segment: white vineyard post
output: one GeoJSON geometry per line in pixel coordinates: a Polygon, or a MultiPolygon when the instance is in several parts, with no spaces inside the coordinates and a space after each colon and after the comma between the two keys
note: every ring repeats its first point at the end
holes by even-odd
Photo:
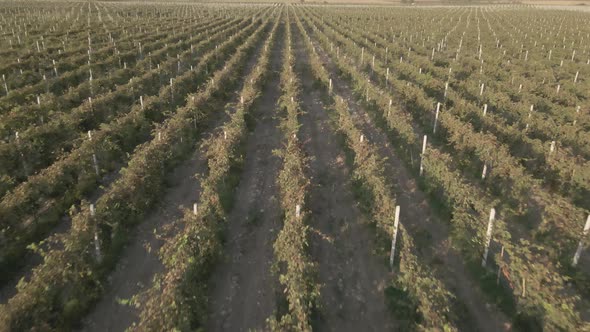
{"type": "Polygon", "coordinates": [[[584,241],[590,231],[590,214],[589,214],[586,221],[582,234],[582,238],[580,239],[578,247],[573,258],[572,265],[573,266],[575,267],[578,263],[580,257],[584,246],[584,241]]]}
{"type": "Polygon", "coordinates": [[[95,171],[96,175],[99,176],[100,174],[99,170],[98,161],[95,153],[93,153],[93,164],[95,171]]]}
{"type": "MultiPolygon", "coordinates": [[[[499,284],[500,278],[501,266],[498,266],[497,275],[497,279],[496,281],[498,286],[499,284]]],[[[502,246],[501,249],[500,258],[503,258],[504,252],[504,246],[502,246]]]]}
{"type": "Polygon", "coordinates": [[[360,143],[363,143],[364,141],[364,136],[362,133],[360,136],[359,142],[360,140],[360,143]]]}
{"type": "Polygon", "coordinates": [[[329,93],[332,94],[332,80],[330,77],[329,82],[329,93]]]}
{"type": "Polygon", "coordinates": [[[424,154],[426,149],[427,141],[427,135],[424,135],[423,140],[422,151],[421,155],[420,168],[419,173],[421,177],[423,173],[423,166],[424,154]]]}
{"type": "Polygon", "coordinates": [[[435,117],[433,128],[433,134],[437,133],[436,132],[437,124],[439,116],[440,109],[441,103],[439,102],[437,102],[435,117]]]}
{"type": "Polygon", "coordinates": [[[522,279],[522,297],[524,298],[526,295],[526,280],[524,276],[522,279]]]}
{"type": "Polygon", "coordinates": [[[98,230],[95,219],[95,209],[94,204],[90,204],[90,215],[93,221],[94,225],[94,237],[95,255],[98,262],[101,262],[102,258],[98,233],[98,230]]]}
{"type": "Polygon", "coordinates": [[[394,269],[393,268],[395,252],[397,235],[398,231],[399,220],[400,212],[400,207],[401,206],[397,205],[395,211],[394,227],[393,232],[391,245],[390,260],[390,268],[394,269]]]}
{"type": "Polygon", "coordinates": [[[576,108],[576,113],[575,117],[576,117],[573,122],[573,125],[576,125],[577,121],[577,118],[579,114],[581,106],[578,105],[576,108]]]}
{"type": "Polygon", "coordinates": [[[297,204],[299,205],[296,205],[296,214],[295,212],[296,218],[300,218],[301,214],[301,205],[297,204]]]}
{"type": "Polygon", "coordinates": [[[555,149],[556,141],[552,141],[550,147],[550,151],[549,151],[551,155],[553,153],[555,149]]]}
{"type": "Polygon", "coordinates": [[[194,203],[193,206],[193,214],[196,215],[198,214],[198,203],[194,203]]]}
{"type": "Polygon", "coordinates": [[[488,106],[487,102],[486,104],[484,104],[483,112],[483,116],[485,117],[487,113],[488,106]]]}
{"type": "Polygon", "coordinates": [[[561,86],[562,85],[558,84],[556,90],[556,94],[559,94],[561,86]]]}
{"type": "Polygon", "coordinates": [[[363,46],[361,53],[360,65],[362,66],[363,65],[364,55],[364,48],[363,46]]]}
{"type": "Polygon", "coordinates": [[[139,97],[141,109],[143,110],[144,108],[143,96],[141,96],[139,97]]]}
{"type": "Polygon", "coordinates": [[[575,83],[573,84],[577,83],[578,78],[579,74],[579,71],[577,71],[575,75],[574,80],[573,82],[575,83]]]}
{"type": "Polygon", "coordinates": [[[491,240],[492,237],[493,225],[495,221],[495,216],[496,212],[494,208],[491,208],[490,213],[488,225],[486,235],[486,239],[484,253],[482,259],[481,267],[485,267],[486,266],[488,253],[491,240]]]}
{"type": "Polygon", "coordinates": [[[390,99],[389,102],[388,107],[387,118],[388,120],[390,115],[392,103],[392,99],[390,99]]]}
{"type": "Polygon", "coordinates": [[[529,127],[529,122],[532,115],[532,113],[534,109],[534,105],[532,104],[531,104],[529,112],[527,119],[526,128],[525,126],[525,131],[527,131],[529,127]]]}
{"type": "Polygon", "coordinates": [[[487,164],[484,163],[482,173],[481,179],[484,180],[486,178],[487,168],[487,164]]]}
{"type": "Polygon", "coordinates": [[[7,96],[9,92],[7,85],[6,79],[5,78],[5,74],[2,75],[2,76],[4,88],[6,93],[7,96]]]}
{"type": "MultiPolygon", "coordinates": [[[[28,167],[23,153],[21,151],[20,154],[22,161],[23,165],[23,169],[25,173],[25,175],[29,175],[28,167]]],[[[20,144],[20,138],[18,130],[16,133],[15,131],[15,138],[17,146],[20,144]]]]}

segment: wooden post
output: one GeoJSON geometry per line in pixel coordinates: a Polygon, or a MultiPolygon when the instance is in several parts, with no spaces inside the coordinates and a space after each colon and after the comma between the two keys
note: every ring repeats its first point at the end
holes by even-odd
{"type": "Polygon", "coordinates": [[[581,254],[583,249],[585,237],[587,237],[587,236],[590,231],[590,214],[589,214],[586,221],[582,234],[582,238],[580,239],[579,244],[574,256],[572,264],[575,267],[578,263],[581,254]]]}
{"type": "Polygon", "coordinates": [[[400,207],[401,206],[397,205],[395,211],[394,227],[391,245],[390,262],[390,268],[393,268],[395,252],[397,234],[398,232],[399,219],[400,211],[400,207]]]}
{"type": "Polygon", "coordinates": [[[427,135],[424,135],[423,139],[423,143],[421,157],[420,165],[420,169],[419,173],[421,177],[423,173],[423,163],[424,155],[427,143],[427,135]]]}
{"type": "Polygon", "coordinates": [[[434,123],[433,128],[433,134],[437,133],[436,132],[437,125],[439,114],[441,103],[439,102],[437,102],[437,105],[436,110],[434,123]]]}
{"type": "Polygon", "coordinates": [[[490,213],[487,231],[486,234],[486,240],[484,252],[482,259],[482,263],[481,266],[484,267],[486,266],[488,253],[491,240],[492,237],[493,225],[495,221],[495,214],[496,212],[494,208],[491,208],[490,213]]]}

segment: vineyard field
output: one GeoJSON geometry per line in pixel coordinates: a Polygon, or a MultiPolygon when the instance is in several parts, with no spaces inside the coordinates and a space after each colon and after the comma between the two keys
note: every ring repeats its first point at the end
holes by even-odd
{"type": "Polygon", "coordinates": [[[294,2],[88,1],[0,1],[0,331],[551,331],[590,331],[590,12],[579,6],[540,4],[418,5],[362,3],[352,4],[294,2]]]}

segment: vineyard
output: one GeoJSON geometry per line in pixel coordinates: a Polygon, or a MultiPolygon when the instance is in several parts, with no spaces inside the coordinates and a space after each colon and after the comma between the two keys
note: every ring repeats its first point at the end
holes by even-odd
{"type": "Polygon", "coordinates": [[[292,3],[92,2],[0,2],[0,331],[590,331],[590,12],[523,5],[463,6],[347,6],[292,3]]]}

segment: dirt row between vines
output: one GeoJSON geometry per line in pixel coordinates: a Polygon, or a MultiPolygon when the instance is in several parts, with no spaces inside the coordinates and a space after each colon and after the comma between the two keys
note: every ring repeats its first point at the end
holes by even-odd
{"type": "MultiPolygon", "coordinates": [[[[200,190],[200,182],[195,175],[207,173],[207,161],[204,153],[199,147],[200,142],[205,138],[220,130],[220,126],[229,119],[229,115],[223,111],[223,105],[218,102],[211,103],[221,108],[214,117],[204,126],[205,130],[195,145],[194,152],[189,159],[183,162],[172,172],[167,176],[168,189],[162,196],[161,202],[137,227],[133,236],[123,251],[115,270],[109,276],[107,289],[102,298],[83,321],[83,331],[123,331],[138,319],[139,310],[126,302],[134,296],[149,288],[155,275],[164,271],[164,267],[159,258],[158,253],[167,236],[171,236],[180,231],[180,226],[173,223],[182,217],[184,209],[191,209],[193,204],[198,201],[200,190]]],[[[241,77],[246,77],[254,68],[261,52],[264,39],[262,40],[248,59],[241,77]]],[[[229,103],[238,103],[238,94],[245,82],[240,82],[236,88],[229,103]]],[[[233,107],[227,111],[233,112],[233,107]]]]}
{"type": "Polygon", "coordinates": [[[253,127],[245,145],[241,177],[235,192],[233,206],[228,218],[225,237],[224,256],[215,268],[211,278],[210,309],[210,318],[206,327],[206,331],[247,331],[251,329],[265,330],[266,322],[276,308],[278,278],[272,274],[271,267],[274,260],[273,244],[280,228],[282,215],[279,200],[279,190],[276,181],[282,162],[279,157],[273,155],[273,150],[281,148],[282,136],[278,121],[277,102],[281,94],[279,74],[281,69],[284,32],[284,24],[280,23],[270,57],[270,73],[263,87],[261,95],[252,108],[253,127]]]}
{"type": "Polygon", "coordinates": [[[474,330],[491,332],[504,330],[510,327],[508,318],[494,305],[488,302],[476,281],[472,279],[465,263],[450,241],[450,231],[449,220],[445,220],[438,216],[430,205],[426,194],[420,190],[412,172],[406,163],[397,156],[395,151],[383,129],[375,123],[375,114],[370,115],[364,106],[359,104],[345,78],[338,76],[339,70],[318,43],[314,41],[317,50],[328,71],[333,79],[333,90],[347,100],[354,120],[369,141],[373,143],[378,149],[380,157],[385,158],[384,166],[386,175],[391,184],[398,204],[401,208],[400,220],[414,238],[419,251],[418,256],[426,266],[430,267],[437,278],[442,281],[457,299],[458,308],[453,308],[458,316],[461,328],[466,331],[474,330]]]}
{"type": "Polygon", "coordinates": [[[312,229],[311,251],[313,258],[318,263],[319,280],[322,285],[319,316],[313,326],[321,331],[381,331],[394,330],[395,324],[385,302],[384,290],[390,277],[387,266],[372,253],[374,238],[369,229],[368,221],[362,214],[358,207],[351,189],[352,174],[345,161],[346,157],[329,117],[327,107],[321,99],[322,94],[314,84],[315,80],[311,72],[309,57],[298,28],[294,23],[292,26],[297,73],[302,83],[301,104],[304,113],[301,117],[302,126],[301,133],[305,152],[310,156],[311,188],[308,208],[312,211],[309,222],[312,229]]]}

